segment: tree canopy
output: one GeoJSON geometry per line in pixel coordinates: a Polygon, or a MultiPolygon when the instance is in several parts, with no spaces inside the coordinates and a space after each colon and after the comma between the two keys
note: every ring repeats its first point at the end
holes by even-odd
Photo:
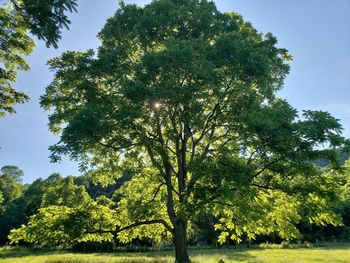
{"type": "Polygon", "coordinates": [[[29,33],[45,41],[48,47],[51,46],[57,48],[59,39],[61,38],[61,30],[64,26],[68,29],[70,22],[66,14],[67,12],[72,12],[76,11],[77,0],[61,0],[57,1],[29,0],[11,0],[4,3],[0,6],[0,101],[0,117],[7,113],[15,113],[13,105],[17,103],[22,103],[28,101],[28,96],[22,92],[18,91],[13,87],[13,83],[16,81],[18,72],[24,70],[29,70],[29,66],[25,59],[34,49],[35,43],[29,33]]]}
{"type": "MultiPolygon", "coordinates": [[[[59,143],[51,147],[53,161],[58,161],[63,154],[81,162],[82,167],[93,169],[91,175],[97,183],[110,184],[127,172],[133,177],[117,191],[118,238],[125,240],[144,235],[151,237],[170,234],[174,239],[177,262],[188,262],[187,237],[195,220],[209,214],[218,219],[215,229],[222,232],[218,240],[223,242],[230,238],[239,242],[244,235],[253,240],[257,234],[276,233],[286,239],[297,238],[299,234],[295,226],[302,216],[302,207],[308,204],[314,207],[306,217],[314,222],[340,224],[339,217],[329,208],[331,192],[340,185],[330,177],[322,176],[322,172],[312,161],[323,159],[329,161],[331,171],[340,169],[336,150],[349,144],[341,135],[342,126],[329,113],[320,111],[304,111],[301,115],[283,99],[276,97],[289,70],[291,57],[285,49],[277,47],[277,40],[273,35],[260,33],[235,12],[225,13],[219,12],[213,2],[194,0],[159,0],[143,7],[121,3],[115,15],[109,19],[99,35],[101,45],[96,53],[92,49],[85,52],[70,51],[50,60],[49,65],[56,75],[41,99],[42,108],[50,111],[50,130],[60,135],[59,143]]],[[[39,222],[42,215],[51,210],[43,210],[36,216],[39,222]]],[[[106,227],[100,231],[110,232],[116,230],[106,227]]]]}

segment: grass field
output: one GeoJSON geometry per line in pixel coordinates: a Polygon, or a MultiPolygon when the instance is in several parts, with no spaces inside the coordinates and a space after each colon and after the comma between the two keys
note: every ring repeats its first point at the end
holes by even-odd
{"type": "MultiPolygon", "coordinates": [[[[230,262],[271,263],[317,263],[321,262],[328,263],[350,263],[350,245],[346,246],[337,246],[318,248],[310,248],[288,249],[277,248],[273,249],[226,249],[190,250],[190,255],[193,262],[224,263],[230,262]]],[[[60,251],[48,251],[24,249],[16,249],[15,248],[0,248],[0,263],[93,263],[111,263],[124,262],[128,263],[159,262],[174,262],[173,252],[169,251],[160,252],[128,253],[119,253],[111,254],[101,253],[85,254],[60,251]]]]}

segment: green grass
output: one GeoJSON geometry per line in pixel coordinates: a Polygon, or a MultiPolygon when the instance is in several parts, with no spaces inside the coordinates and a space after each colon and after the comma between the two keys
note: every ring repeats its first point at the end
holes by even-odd
{"type": "MultiPolygon", "coordinates": [[[[190,255],[193,262],[196,263],[206,262],[211,263],[223,262],[227,263],[230,262],[269,263],[317,263],[321,262],[328,263],[350,263],[350,245],[344,246],[337,246],[318,248],[309,248],[287,249],[278,248],[256,249],[224,249],[190,250],[190,255]]],[[[21,248],[8,248],[0,248],[0,263],[80,263],[116,263],[120,262],[131,263],[141,263],[148,262],[152,263],[165,262],[174,262],[173,251],[134,253],[114,253],[116,254],[98,253],[86,254],[61,251],[54,251],[36,250],[21,248]]]]}

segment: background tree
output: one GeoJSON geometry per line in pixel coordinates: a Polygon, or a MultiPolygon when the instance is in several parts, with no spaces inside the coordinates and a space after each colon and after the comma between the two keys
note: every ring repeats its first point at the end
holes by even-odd
{"type": "MultiPolygon", "coordinates": [[[[236,13],[220,13],[212,2],[193,0],[159,0],[143,7],[121,4],[115,15],[109,19],[99,36],[102,43],[96,56],[92,50],[85,52],[66,52],[61,57],[50,60],[49,64],[56,76],[41,100],[42,107],[53,112],[50,116],[50,130],[61,135],[59,143],[51,147],[53,160],[57,161],[63,153],[94,168],[92,175],[95,180],[106,184],[115,182],[115,178],[126,172],[134,177],[119,190],[120,198],[117,209],[121,218],[119,228],[126,231],[118,233],[121,240],[141,235],[156,235],[155,230],[166,231],[174,237],[176,261],[188,263],[187,242],[188,230],[196,217],[207,213],[214,215],[220,223],[215,228],[221,231],[220,241],[225,241],[227,237],[239,241],[244,234],[253,239],[256,234],[276,232],[284,238],[298,237],[298,232],[294,225],[300,218],[299,207],[305,197],[315,204],[323,192],[304,182],[316,180],[322,172],[311,161],[321,159],[329,160],[331,169],[340,169],[335,149],[348,143],[341,135],[341,125],[329,113],[318,111],[305,111],[301,116],[285,101],[275,97],[289,69],[288,62],[291,58],[285,49],[276,48],[277,40],[270,34],[259,33],[236,13]]],[[[337,216],[331,211],[325,214],[315,213],[308,215],[325,223],[339,223],[337,216]]]]}
{"type": "Polygon", "coordinates": [[[21,183],[22,181],[23,175],[24,177],[24,172],[16,166],[10,165],[6,165],[1,168],[1,172],[4,176],[5,174],[11,176],[16,182],[21,183]]]}
{"type": "Polygon", "coordinates": [[[21,170],[16,166],[5,166],[1,168],[0,181],[0,193],[1,191],[3,197],[3,201],[2,205],[4,206],[4,209],[6,209],[10,203],[21,195],[23,190],[24,189],[22,183],[21,185],[22,178],[24,174],[22,170],[21,170]]]}
{"type": "Polygon", "coordinates": [[[3,244],[7,241],[7,236],[11,228],[20,226],[12,223],[17,220],[17,215],[16,211],[12,209],[13,204],[22,194],[25,188],[21,183],[24,174],[22,170],[15,166],[8,165],[1,168],[0,181],[0,228],[0,243],[3,244]]]}
{"type": "MultiPolygon", "coordinates": [[[[6,202],[6,206],[3,206],[2,212],[0,215],[0,244],[5,244],[9,241],[7,237],[9,234],[11,229],[17,228],[28,222],[30,216],[37,213],[42,204],[43,195],[47,192],[47,189],[57,184],[63,179],[58,174],[54,174],[45,179],[37,179],[31,184],[22,185],[21,183],[23,174],[22,170],[15,166],[5,166],[0,170],[5,174],[11,174],[11,178],[17,178],[14,188],[13,184],[8,184],[6,192],[10,192],[14,195],[6,202]]],[[[4,180],[4,176],[0,181],[4,180]]],[[[2,182],[1,185],[5,185],[2,182]]]]}
{"type": "Polygon", "coordinates": [[[33,50],[35,46],[34,40],[29,36],[29,32],[40,39],[44,40],[48,46],[53,46],[57,48],[58,42],[61,37],[61,30],[64,26],[68,29],[70,22],[66,14],[67,11],[72,12],[76,11],[76,0],[45,1],[39,0],[11,0],[0,5],[0,103],[0,117],[7,113],[15,113],[13,105],[17,103],[22,103],[28,100],[28,96],[23,93],[16,90],[13,85],[17,78],[18,71],[30,69],[24,57],[30,54],[33,50]]]}

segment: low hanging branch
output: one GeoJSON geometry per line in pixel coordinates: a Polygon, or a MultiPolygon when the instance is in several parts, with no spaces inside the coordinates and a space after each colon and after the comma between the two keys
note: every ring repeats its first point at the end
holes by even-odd
{"type": "Polygon", "coordinates": [[[173,228],[164,220],[160,219],[157,219],[153,220],[148,220],[137,222],[134,223],[124,227],[119,228],[118,225],[115,230],[97,230],[91,231],[89,230],[84,233],[87,234],[99,234],[110,233],[114,235],[118,234],[120,232],[131,229],[132,228],[143,225],[159,224],[163,224],[166,229],[171,233],[173,234],[174,232],[173,228]]]}

